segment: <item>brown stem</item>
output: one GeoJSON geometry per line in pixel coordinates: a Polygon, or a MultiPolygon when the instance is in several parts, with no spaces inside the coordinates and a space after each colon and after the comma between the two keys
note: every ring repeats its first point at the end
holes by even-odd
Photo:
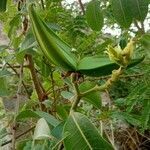
{"type": "Polygon", "coordinates": [[[141,21],[141,28],[139,25],[137,21],[135,19],[134,23],[136,27],[137,27],[139,32],[143,34],[145,33],[144,28],[144,23],[143,25],[141,21]]]}
{"type": "MultiPolygon", "coordinates": [[[[22,66],[18,65],[11,65],[11,67],[10,67],[9,63],[6,64],[9,65],[5,67],[8,68],[12,68],[12,67],[15,68],[20,68],[22,66]]],[[[28,66],[29,65],[24,65],[23,68],[27,68],[28,66]]],[[[0,68],[3,68],[2,64],[1,66],[0,64],[0,68]]]]}
{"type": "MultiPolygon", "coordinates": [[[[42,102],[48,97],[44,97],[46,96],[45,93],[44,94],[42,87],[41,89],[41,84],[36,72],[36,69],[35,69],[33,60],[32,55],[27,55],[27,56],[29,63],[29,67],[31,74],[35,89],[38,96],[39,101],[42,102]]],[[[45,108],[45,107],[41,102],[41,109],[44,110],[45,108]]]]}
{"type": "Polygon", "coordinates": [[[80,7],[82,11],[83,15],[85,15],[85,12],[83,4],[81,0],[78,0],[80,7]]]}

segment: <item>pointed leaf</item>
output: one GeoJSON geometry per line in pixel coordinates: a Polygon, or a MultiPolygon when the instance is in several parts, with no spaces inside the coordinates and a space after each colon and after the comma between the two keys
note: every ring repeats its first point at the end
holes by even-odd
{"type": "Polygon", "coordinates": [[[119,66],[111,61],[110,60],[109,58],[105,57],[106,58],[102,57],[104,58],[97,56],[93,56],[91,57],[86,57],[81,60],[78,65],[77,70],[83,74],[90,76],[102,76],[106,75],[111,74],[112,70],[119,68],[119,66]]]}
{"type": "MultiPolygon", "coordinates": [[[[101,103],[100,94],[99,92],[93,92],[89,94],[82,98],[84,100],[90,103],[97,108],[100,108],[101,107],[101,103]]],[[[94,87],[95,85],[96,84],[89,81],[86,82],[84,82],[80,84],[79,88],[81,92],[84,92],[94,87]]]]}
{"type": "Polygon", "coordinates": [[[64,145],[66,150],[113,150],[113,147],[103,138],[101,136],[98,132],[98,131],[95,126],[91,123],[87,117],[82,114],[76,112],[72,112],[66,123],[64,127],[63,136],[67,138],[64,139],[64,145]]]}
{"type": "Polygon", "coordinates": [[[35,140],[40,140],[49,139],[50,137],[50,130],[48,125],[44,118],[40,118],[42,119],[39,119],[36,125],[33,138],[35,140]]]}
{"type": "MultiPolygon", "coordinates": [[[[97,77],[111,74],[114,69],[118,69],[119,67],[120,66],[116,64],[111,61],[110,60],[110,59],[106,57],[93,56],[91,57],[86,57],[80,60],[77,67],[77,71],[85,75],[90,76],[97,77]]],[[[143,55],[143,57],[131,60],[131,61],[128,66],[127,68],[129,68],[133,67],[143,61],[145,57],[143,55]]]]}
{"type": "MultiPolygon", "coordinates": [[[[131,12],[130,7],[131,4],[130,4],[129,0],[112,0],[112,8],[113,14],[116,20],[119,24],[121,27],[125,28],[129,28],[132,22],[132,16],[131,12]]],[[[134,7],[134,6],[135,5],[131,6],[134,7]]]]}
{"type": "Polygon", "coordinates": [[[62,138],[63,129],[65,122],[61,122],[59,125],[54,128],[51,132],[52,136],[53,136],[58,139],[61,140],[62,138]]]}
{"type": "Polygon", "coordinates": [[[102,13],[100,7],[100,2],[97,0],[92,0],[92,1],[88,3],[86,10],[86,18],[88,23],[91,28],[92,29],[96,31],[100,31],[103,26],[103,21],[104,21],[102,13]]]}
{"type": "Polygon", "coordinates": [[[32,118],[41,118],[41,117],[45,119],[49,124],[55,127],[56,126],[59,124],[59,120],[58,120],[51,115],[45,112],[41,111],[34,111],[30,110],[27,110],[20,112],[17,117],[16,119],[20,120],[18,119],[32,118]]]}

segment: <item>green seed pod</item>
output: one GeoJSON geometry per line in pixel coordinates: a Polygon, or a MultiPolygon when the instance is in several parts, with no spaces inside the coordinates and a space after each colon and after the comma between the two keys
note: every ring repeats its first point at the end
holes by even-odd
{"type": "Polygon", "coordinates": [[[76,63],[77,61],[73,53],[71,53],[71,50],[72,48],[56,35],[46,24],[38,15],[35,11],[34,8],[33,4],[30,4],[28,8],[30,18],[32,26],[33,32],[38,43],[46,58],[53,63],[58,66],[68,71],[75,71],[76,69],[76,63]]]}

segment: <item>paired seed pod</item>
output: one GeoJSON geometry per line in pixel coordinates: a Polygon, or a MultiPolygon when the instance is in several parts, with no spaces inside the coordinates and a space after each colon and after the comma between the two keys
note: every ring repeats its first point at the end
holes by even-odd
{"type": "MultiPolygon", "coordinates": [[[[38,43],[40,47],[47,59],[57,66],[58,66],[68,71],[74,72],[78,72],[85,75],[98,77],[99,76],[107,75],[111,74],[112,70],[120,68],[119,67],[119,65],[111,61],[107,57],[103,58],[98,56],[86,57],[78,61],[74,54],[71,52],[72,48],[59,37],[54,33],[38,15],[34,9],[34,5],[30,4],[28,8],[30,20],[31,20],[33,32],[38,43]]],[[[136,59],[128,66],[132,66],[142,61],[145,58],[139,58],[141,59],[136,59]]]]}
{"type": "Polygon", "coordinates": [[[74,71],[76,68],[76,63],[77,61],[75,57],[71,52],[71,47],[70,47],[51,30],[41,19],[37,14],[34,9],[34,5],[32,4],[30,4],[28,10],[29,10],[29,14],[32,25],[33,32],[38,43],[41,48],[41,49],[46,57],[53,63],[56,65],[61,67],[66,70],[70,71],[74,71]]]}

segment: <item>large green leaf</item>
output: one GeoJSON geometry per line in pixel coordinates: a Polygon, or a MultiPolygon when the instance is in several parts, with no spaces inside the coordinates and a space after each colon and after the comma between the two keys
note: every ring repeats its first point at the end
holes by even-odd
{"type": "MultiPolygon", "coordinates": [[[[129,0],[112,0],[112,8],[113,14],[116,20],[119,24],[121,27],[125,28],[129,28],[132,22],[132,16],[131,12],[130,7],[131,4],[130,4],[129,0]]],[[[132,7],[134,8],[134,4],[132,7]]]]}
{"type": "Polygon", "coordinates": [[[104,21],[102,13],[100,7],[100,2],[98,0],[94,0],[90,2],[89,2],[86,9],[86,18],[88,23],[91,28],[92,29],[96,31],[100,31],[103,26],[103,21],[104,21]]]}
{"type": "Polygon", "coordinates": [[[21,112],[20,112],[17,117],[16,119],[20,120],[18,119],[32,118],[43,118],[51,125],[55,127],[56,126],[59,124],[59,121],[51,115],[45,112],[39,111],[26,110],[21,112]]]}
{"type": "MultiPolygon", "coordinates": [[[[90,103],[97,108],[100,108],[101,107],[101,103],[100,94],[99,92],[91,92],[91,93],[82,98],[84,100],[90,103]]],[[[96,84],[89,81],[86,82],[84,82],[80,84],[79,88],[81,92],[84,92],[94,87],[95,85],[96,84]]]]}
{"type": "MultiPolygon", "coordinates": [[[[91,57],[86,57],[82,59],[79,62],[77,67],[77,71],[85,75],[90,76],[97,77],[111,74],[114,69],[118,69],[119,67],[120,66],[116,64],[111,61],[110,60],[110,59],[106,57],[93,56],[91,57]]],[[[143,55],[143,57],[131,60],[131,61],[128,66],[127,68],[129,68],[133,67],[142,61],[143,61],[144,57],[143,55]]]]}
{"type": "Polygon", "coordinates": [[[87,117],[82,114],[76,112],[72,112],[66,123],[64,127],[63,134],[64,137],[66,137],[64,140],[64,145],[66,150],[113,150],[113,147],[102,137],[101,136],[95,126],[91,123],[87,117]]]}
{"type": "Polygon", "coordinates": [[[146,18],[148,11],[148,0],[128,0],[131,8],[130,11],[131,9],[132,16],[133,18],[138,20],[139,21],[144,21],[145,17],[146,18]]]}
{"type": "Polygon", "coordinates": [[[93,56],[91,57],[86,57],[81,60],[78,65],[77,70],[83,74],[90,76],[101,76],[111,74],[112,70],[119,68],[119,66],[111,61],[110,60],[110,59],[106,57],[93,56]]]}
{"type": "Polygon", "coordinates": [[[7,0],[0,0],[0,12],[5,12],[6,10],[7,0]]]}

